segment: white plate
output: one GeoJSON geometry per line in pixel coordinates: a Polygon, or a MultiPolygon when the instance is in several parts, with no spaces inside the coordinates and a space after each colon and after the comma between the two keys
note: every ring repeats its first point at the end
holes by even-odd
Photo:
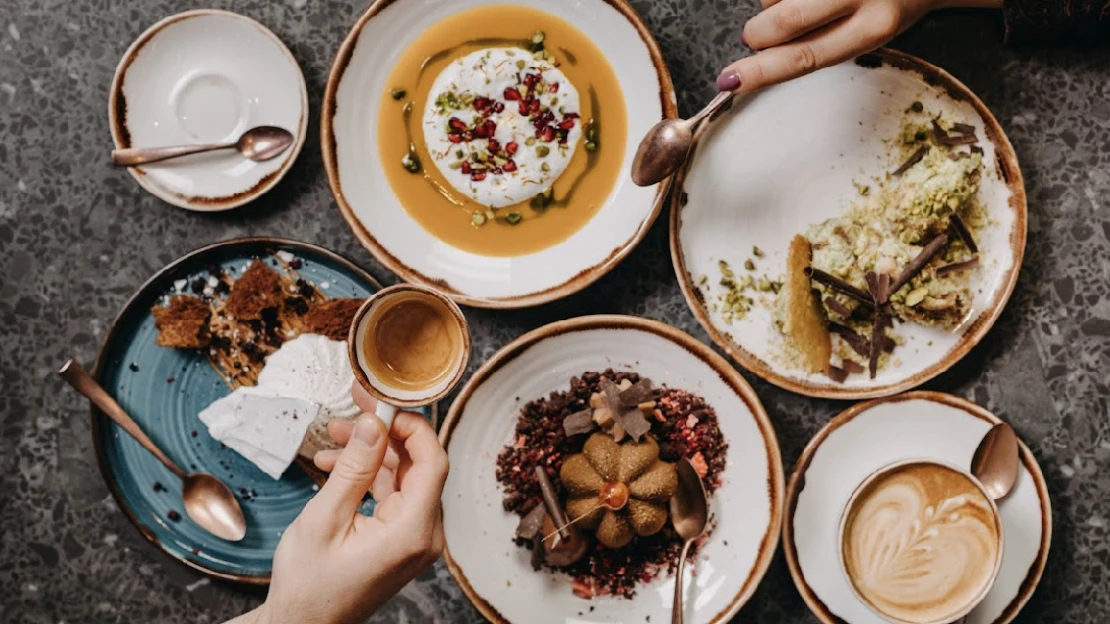
{"type": "MultiPolygon", "coordinates": [[[[955,465],[969,465],[975,449],[988,430],[1000,420],[991,413],[964,399],[936,392],[915,392],[855,405],[835,418],[808,444],[789,482],[783,534],[784,551],[795,583],[813,613],[825,624],[885,624],[856,597],[843,573],[838,556],[838,529],[842,511],[856,487],[869,475],[890,463],[913,458],[933,459],[955,465]]],[[[1035,591],[1047,560],[1051,538],[1051,505],[1043,475],[1032,453],[1022,444],[1019,476],[1012,492],[998,504],[1005,538],[1002,566],[994,585],[981,604],[966,618],[966,624],[1008,624],[1035,591]]]]}
{"type": "MultiPolygon", "coordinates": [[[[405,280],[434,286],[463,304],[495,308],[517,308],[549,302],[582,289],[611,269],[641,240],[656,217],[664,194],[657,189],[636,187],[627,174],[620,177],[605,204],[588,224],[563,242],[535,253],[516,257],[488,257],[464,251],[436,239],[406,213],[381,169],[375,129],[381,95],[401,54],[429,27],[452,15],[479,6],[502,4],[504,0],[377,0],[361,18],[339,50],[324,97],[321,142],[330,184],[341,210],[357,236],[378,260],[405,280]]],[[[608,59],[618,77],[627,107],[627,138],[622,169],[628,171],[640,138],[661,118],[677,116],[673,86],[657,45],[637,14],[624,0],[521,0],[518,4],[542,10],[566,20],[590,38],[608,59]]]]}
{"type": "Polygon", "coordinates": [[[949,368],[984,336],[1000,313],[1016,282],[1026,238],[1026,203],[1022,179],[1013,150],[993,116],[969,90],[945,72],[907,55],[885,50],[860,60],[829,68],[739,101],[704,132],[681,186],[686,195],[676,193],[671,217],[672,253],[675,269],[692,310],[716,342],[746,368],[782,388],[812,396],[859,398],[892,394],[916,386],[949,368]],[[906,340],[875,379],[855,374],[839,385],[822,374],[809,374],[783,361],[781,334],[775,330],[769,308],[757,304],[745,318],[728,324],[704,302],[715,296],[721,258],[739,269],[747,258],[755,259],[758,274],[775,278],[785,271],[786,250],[792,237],[813,224],[844,213],[849,202],[859,198],[853,180],[867,185],[871,177],[890,170],[888,139],[897,135],[906,108],[920,100],[928,111],[971,121],[985,152],[980,197],[993,221],[978,234],[982,266],[972,274],[973,306],[968,320],[954,332],[905,322],[897,330],[906,340]],[[708,276],[709,295],[698,285],[701,275],[708,276]],[[765,258],[753,258],[753,245],[765,252],[765,258]]]}
{"type": "Polygon", "coordinates": [[[781,516],[783,480],[779,448],[771,425],[753,390],[725,360],[688,335],[658,322],[623,316],[591,316],[550,324],[526,335],[502,349],[476,373],[455,402],[440,434],[452,463],[443,497],[448,566],[472,602],[491,622],[524,624],[614,622],[669,621],[675,579],[665,576],[640,587],[634,600],[608,597],[585,600],[572,595],[571,580],[567,575],[532,571],[528,552],[512,543],[519,517],[501,509],[502,491],[495,477],[495,458],[502,447],[512,442],[520,407],[529,401],[569,387],[570,377],[607,368],[634,370],[658,383],[695,392],[715,408],[729,449],[722,484],[709,503],[717,524],[696,560],[697,576],[686,576],[686,621],[692,624],[726,622],[748,600],[765,571],[776,548],[781,516]]]}
{"type": "Polygon", "coordinates": [[[307,120],[307,91],[301,70],[286,46],[267,28],[247,17],[219,10],[194,10],[167,17],[148,29],[128,48],[115,73],[109,104],[109,117],[115,147],[152,147],[233,141],[244,131],[263,124],[283,127],[295,135],[294,145],[276,158],[259,164],[244,158],[232,149],[128,168],[142,187],[171,204],[198,211],[220,211],[240,206],[272,188],[293,164],[305,140],[307,120]]]}

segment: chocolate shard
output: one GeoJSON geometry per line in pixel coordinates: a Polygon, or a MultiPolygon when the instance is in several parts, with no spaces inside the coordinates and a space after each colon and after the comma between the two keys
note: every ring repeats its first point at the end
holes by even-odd
{"type": "Polygon", "coordinates": [[[852,310],[849,309],[841,303],[834,297],[829,296],[824,299],[825,306],[842,318],[848,319],[852,314],[852,310]]]}
{"type": "Polygon", "coordinates": [[[530,563],[534,571],[539,571],[543,566],[545,558],[545,551],[543,545],[543,536],[538,533],[532,538],[532,550],[530,563]]]}
{"type": "Polygon", "coordinates": [[[540,534],[544,517],[546,513],[545,508],[543,504],[537,504],[529,513],[522,517],[518,525],[516,533],[517,538],[530,541],[536,536],[540,534]]]}
{"type": "Polygon", "coordinates": [[[922,250],[903,270],[895,281],[889,288],[889,293],[896,293],[919,273],[948,243],[948,236],[945,234],[940,234],[928,243],[922,250]]]}
{"type": "Polygon", "coordinates": [[[815,281],[838,291],[855,299],[861,303],[868,305],[873,305],[873,302],[869,294],[837,277],[819,269],[810,266],[805,268],[804,272],[806,276],[815,281]]]}
{"type": "Polygon", "coordinates": [[[973,269],[979,266],[979,258],[973,258],[966,261],[947,264],[939,267],[935,270],[938,277],[942,277],[951,273],[956,272],[973,269]]]}
{"type": "Polygon", "coordinates": [[[844,369],[831,364],[828,365],[827,374],[835,383],[842,383],[848,378],[848,372],[844,369]]]}
{"type": "Polygon", "coordinates": [[[938,135],[937,142],[943,145],[949,146],[968,145],[977,143],[977,137],[973,134],[949,134],[942,136],[938,135]]]}
{"type": "Polygon", "coordinates": [[[619,399],[622,405],[626,407],[635,407],[642,403],[649,401],[653,398],[651,384],[650,380],[644,378],[637,383],[619,393],[619,399]]]}
{"type": "Polygon", "coordinates": [[[870,341],[866,338],[857,333],[849,327],[836,323],[829,323],[829,329],[841,337],[855,352],[864,357],[868,357],[870,353],[870,341]]]}
{"type": "Polygon", "coordinates": [[[952,214],[949,219],[949,227],[965,245],[971,253],[978,253],[978,248],[976,242],[963,220],[956,214],[952,214]]]}
{"type": "Polygon", "coordinates": [[[952,131],[962,134],[974,134],[976,129],[973,125],[960,122],[952,124],[952,131]]]}
{"type": "Polygon", "coordinates": [[[644,415],[642,411],[635,407],[634,408],[625,410],[617,416],[618,421],[626,433],[636,442],[640,442],[642,436],[648,432],[651,427],[650,423],[644,415]]]}
{"type": "Polygon", "coordinates": [[[984,150],[978,145],[971,145],[970,150],[971,153],[975,153],[980,155],[984,155],[984,150]]]}
{"type": "Polygon", "coordinates": [[[571,436],[589,433],[596,429],[597,425],[593,420],[593,412],[589,409],[585,409],[574,413],[566,417],[563,422],[563,426],[566,436],[571,436]]]}
{"type": "Polygon", "coordinates": [[[923,159],[928,152],[930,148],[928,145],[923,145],[916,150],[916,151],[891,174],[896,177],[897,177],[902,175],[912,167],[923,159]]]}
{"type": "Polygon", "coordinates": [[[843,359],[841,365],[841,367],[846,371],[851,374],[860,374],[864,372],[865,368],[860,364],[854,361],[855,360],[843,359]]]}

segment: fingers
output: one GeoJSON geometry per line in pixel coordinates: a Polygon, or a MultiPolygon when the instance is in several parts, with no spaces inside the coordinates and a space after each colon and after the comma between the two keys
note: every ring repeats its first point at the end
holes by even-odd
{"type": "MultiPolygon", "coordinates": [[[[346,446],[334,460],[334,466],[328,479],[313,500],[314,513],[326,514],[338,524],[348,524],[352,521],[363,498],[369,489],[379,471],[386,453],[388,436],[384,426],[375,416],[364,414],[358,418],[346,446]]],[[[328,455],[321,458],[326,462],[328,455]]]]}
{"type": "Polygon", "coordinates": [[[817,69],[843,62],[883,45],[898,28],[880,15],[877,21],[858,13],[788,43],[768,48],[754,55],[738,60],[723,71],[716,80],[719,90],[750,92],[808,74],[817,69]]]}
{"type": "Polygon", "coordinates": [[[398,413],[391,432],[394,438],[404,442],[404,451],[399,468],[399,488],[405,500],[405,518],[424,522],[426,527],[434,526],[448,469],[448,458],[430,424],[421,416],[408,412],[398,413]],[[405,465],[411,460],[411,467],[405,465]]]}
{"type": "Polygon", "coordinates": [[[849,14],[854,7],[853,0],[783,0],[768,7],[745,24],[742,35],[743,43],[755,50],[761,50],[791,41],[849,14]]]}
{"type": "MultiPolygon", "coordinates": [[[[340,446],[345,446],[350,438],[352,432],[354,428],[354,421],[346,420],[338,418],[332,418],[327,424],[327,431],[332,440],[340,446]]],[[[363,413],[373,414],[373,410],[363,413]]]]}

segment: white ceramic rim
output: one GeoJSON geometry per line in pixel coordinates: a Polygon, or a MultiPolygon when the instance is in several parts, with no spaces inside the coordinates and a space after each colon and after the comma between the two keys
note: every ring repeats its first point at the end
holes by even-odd
{"type": "Polygon", "coordinates": [[[193,198],[170,192],[149,181],[139,168],[127,167],[128,171],[141,187],[166,202],[188,210],[200,212],[220,212],[242,206],[267,192],[282,179],[297,159],[307,137],[308,105],[307,88],[301,68],[284,42],[265,26],[252,18],[234,12],[217,9],[195,9],[167,16],[146,29],[126,50],[117,66],[111,85],[108,106],[109,124],[115,148],[120,149],[131,147],[121,129],[121,125],[125,126],[126,104],[122,97],[122,85],[127,71],[141,49],[165,27],[182,20],[203,16],[217,16],[243,20],[256,27],[276,44],[296,70],[301,94],[301,110],[300,121],[295,133],[295,141],[284,156],[283,165],[252,188],[225,198],[193,198]]]}

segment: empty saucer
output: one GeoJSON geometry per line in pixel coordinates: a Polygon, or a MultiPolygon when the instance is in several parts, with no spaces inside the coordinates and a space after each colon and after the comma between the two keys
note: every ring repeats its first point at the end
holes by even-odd
{"type": "Polygon", "coordinates": [[[242,205],[272,188],[289,169],[303,146],[307,121],[307,91],[301,70],[286,46],[271,31],[250,18],[219,10],[194,10],[167,17],[144,32],[125,53],[114,76],[109,104],[109,117],[115,148],[154,147],[235,141],[244,131],[263,124],[285,128],[296,136],[294,144],[285,154],[265,162],[253,162],[230,149],[129,168],[130,172],[145,189],[172,204],[197,211],[219,211],[242,205]]]}

